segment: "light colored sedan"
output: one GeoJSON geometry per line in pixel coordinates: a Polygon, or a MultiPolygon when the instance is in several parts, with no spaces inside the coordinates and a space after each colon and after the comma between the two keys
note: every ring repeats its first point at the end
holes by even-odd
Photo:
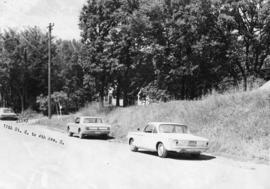
{"type": "Polygon", "coordinates": [[[208,139],[190,134],[187,126],[182,124],[177,123],[165,122],[149,122],[142,131],[128,133],[128,140],[130,147],[131,151],[137,151],[139,148],[157,152],[159,157],[166,157],[168,152],[187,153],[191,154],[193,156],[198,157],[200,154],[208,149],[209,141],[208,139]]]}
{"type": "Polygon", "coordinates": [[[73,136],[71,135],[76,134],[80,137],[78,138],[82,138],[85,136],[102,136],[106,137],[108,136],[110,132],[111,126],[105,123],[104,123],[103,119],[99,117],[82,116],[80,117],[76,117],[74,121],[75,122],[69,123],[67,125],[67,131],[69,136],[73,136]]]}
{"type": "Polygon", "coordinates": [[[0,108],[0,120],[18,120],[18,117],[16,113],[10,108],[0,108]]]}

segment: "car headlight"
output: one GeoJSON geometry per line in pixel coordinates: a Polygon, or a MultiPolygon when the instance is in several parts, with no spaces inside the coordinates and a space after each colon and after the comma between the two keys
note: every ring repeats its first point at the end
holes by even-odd
{"type": "Polygon", "coordinates": [[[178,143],[179,141],[179,145],[183,146],[187,146],[188,145],[188,141],[186,140],[179,140],[178,143]]]}
{"type": "Polygon", "coordinates": [[[179,143],[179,141],[175,139],[173,140],[172,141],[173,146],[174,145],[178,145],[179,143]]]}
{"type": "Polygon", "coordinates": [[[209,143],[208,141],[197,141],[197,144],[198,146],[207,147],[209,143]]]}

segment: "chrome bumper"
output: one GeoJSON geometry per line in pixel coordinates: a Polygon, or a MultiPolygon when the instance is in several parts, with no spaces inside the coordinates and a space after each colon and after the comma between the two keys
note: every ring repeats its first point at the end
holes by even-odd
{"type": "Polygon", "coordinates": [[[204,152],[209,148],[207,147],[177,147],[169,149],[169,151],[172,151],[180,153],[199,153],[204,152]]]}
{"type": "Polygon", "coordinates": [[[0,116],[0,120],[18,120],[18,117],[16,116],[0,116]]]}
{"type": "Polygon", "coordinates": [[[86,135],[92,136],[99,135],[108,135],[110,132],[110,130],[85,130],[81,132],[83,133],[81,134],[86,135]]]}

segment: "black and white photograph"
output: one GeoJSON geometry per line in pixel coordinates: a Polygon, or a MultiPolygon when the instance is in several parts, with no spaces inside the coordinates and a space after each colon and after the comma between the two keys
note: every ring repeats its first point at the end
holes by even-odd
{"type": "Polygon", "coordinates": [[[211,189],[270,189],[270,0],[0,0],[0,189],[211,189]]]}

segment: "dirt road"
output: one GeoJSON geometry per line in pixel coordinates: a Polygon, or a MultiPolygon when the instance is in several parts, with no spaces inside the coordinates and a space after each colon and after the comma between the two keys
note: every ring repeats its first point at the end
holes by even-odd
{"type": "Polygon", "coordinates": [[[81,140],[75,137],[68,137],[63,133],[49,130],[35,126],[31,126],[24,124],[6,123],[0,122],[0,189],[76,189],[159,189],[171,189],[175,188],[196,189],[227,189],[231,188],[252,189],[270,189],[270,166],[261,164],[256,164],[248,162],[239,162],[220,157],[214,157],[210,155],[205,155],[198,159],[191,159],[187,157],[172,156],[166,159],[162,159],[151,153],[141,152],[130,152],[127,145],[98,139],[85,139],[81,140]],[[12,129],[7,127],[12,125],[12,129]],[[56,142],[51,141],[54,138],[56,142]],[[44,135],[43,140],[41,135],[44,135]]]}

